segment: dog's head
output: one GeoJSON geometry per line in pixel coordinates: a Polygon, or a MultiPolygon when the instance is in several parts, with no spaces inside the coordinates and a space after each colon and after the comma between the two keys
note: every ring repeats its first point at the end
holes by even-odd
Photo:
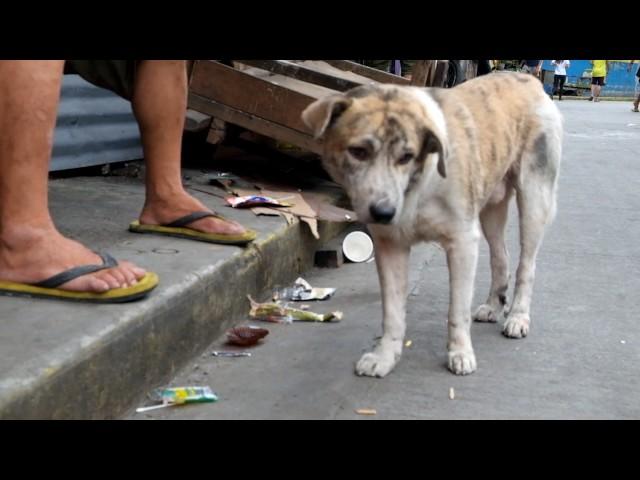
{"type": "Polygon", "coordinates": [[[301,116],[316,138],[324,139],[323,164],[332,178],[346,189],[360,222],[390,224],[401,217],[406,197],[436,170],[441,177],[446,177],[446,128],[442,112],[435,102],[423,89],[388,85],[358,87],[343,94],[332,95],[318,100],[307,107],[301,116]]]}

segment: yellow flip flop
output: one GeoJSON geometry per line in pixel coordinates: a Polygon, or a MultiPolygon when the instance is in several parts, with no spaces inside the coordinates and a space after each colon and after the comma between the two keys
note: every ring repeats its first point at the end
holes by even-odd
{"type": "Polygon", "coordinates": [[[55,299],[73,301],[99,303],[120,303],[133,301],[141,299],[148,295],[158,284],[159,280],[155,273],[149,272],[133,286],[113,289],[102,293],[69,291],[57,288],[59,286],[78,277],[117,266],[117,261],[107,253],[98,254],[102,260],[102,265],[86,265],[73,268],[53,276],[43,281],[33,284],[4,281],[0,281],[0,295],[22,297],[55,299]]]}
{"type": "Polygon", "coordinates": [[[221,216],[212,212],[195,212],[178,219],[170,223],[162,225],[153,225],[141,224],[137,221],[132,222],[129,226],[129,231],[137,233],[152,233],[183,238],[205,242],[234,245],[244,245],[252,241],[256,238],[257,234],[254,230],[248,230],[241,234],[218,234],[201,232],[185,226],[199,219],[210,217],[226,220],[221,216]]]}

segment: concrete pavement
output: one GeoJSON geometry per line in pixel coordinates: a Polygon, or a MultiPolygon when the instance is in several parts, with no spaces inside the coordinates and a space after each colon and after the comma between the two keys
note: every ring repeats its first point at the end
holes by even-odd
{"type": "MultiPolygon", "coordinates": [[[[448,305],[448,274],[443,252],[429,245],[413,249],[407,336],[413,342],[394,371],[384,379],[361,378],[354,375],[353,365],[381,331],[381,306],[374,264],[348,264],[337,270],[313,270],[304,276],[312,285],[338,287],[334,299],[311,305],[320,311],[343,309],[344,321],[334,324],[265,325],[272,331],[263,344],[254,349],[252,358],[216,358],[206,355],[197,357],[172,380],[168,385],[209,384],[220,397],[219,402],[128,415],[135,419],[518,419],[627,419],[640,417],[640,329],[637,308],[640,289],[640,114],[630,113],[630,102],[562,102],[558,103],[565,116],[565,149],[561,174],[557,220],[548,230],[539,258],[532,308],[532,330],[525,340],[507,339],[500,334],[500,324],[473,324],[472,332],[479,368],[472,376],[457,377],[446,371],[446,316],[448,305]],[[375,408],[378,415],[365,417],[354,414],[356,408],[375,408]],[[455,388],[455,400],[449,400],[449,388],[455,388]]],[[[483,242],[479,263],[474,306],[484,301],[489,285],[489,253],[483,242]]],[[[518,257],[517,223],[513,204],[507,233],[513,273],[518,257]]],[[[206,351],[221,347],[219,338],[206,351]]],[[[243,314],[234,320],[241,324],[246,318],[243,314]]]]}

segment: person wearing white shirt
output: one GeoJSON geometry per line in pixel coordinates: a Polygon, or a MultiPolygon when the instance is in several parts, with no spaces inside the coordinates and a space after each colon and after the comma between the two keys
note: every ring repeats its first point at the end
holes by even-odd
{"type": "Polygon", "coordinates": [[[566,69],[570,66],[570,60],[552,60],[551,63],[555,68],[554,75],[554,79],[553,90],[551,96],[552,101],[555,94],[559,93],[559,100],[562,100],[563,90],[567,75],[566,69]]]}

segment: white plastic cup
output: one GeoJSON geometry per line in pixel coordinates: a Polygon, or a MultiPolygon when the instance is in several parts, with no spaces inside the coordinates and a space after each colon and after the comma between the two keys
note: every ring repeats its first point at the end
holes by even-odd
{"type": "Polygon", "coordinates": [[[342,246],[345,257],[350,261],[356,263],[364,262],[370,259],[373,254],[374,249],[372,239],[366,233],[359,231],[355,231],[350,233],[344,238],[342,246]]]}

